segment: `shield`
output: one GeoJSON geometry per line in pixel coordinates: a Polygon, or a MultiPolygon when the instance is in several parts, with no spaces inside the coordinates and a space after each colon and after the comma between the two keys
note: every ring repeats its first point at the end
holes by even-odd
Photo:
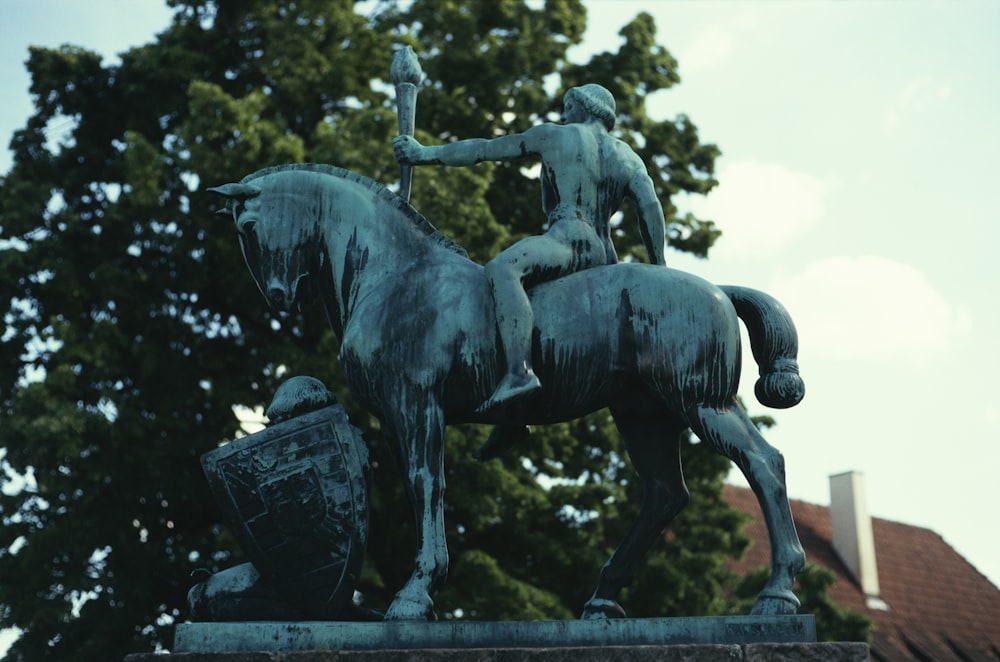
{"type": "Polygon", "coordinates": [[[368,452],[359,430],[351,425],[342,406],[332,405],[274,425],[205,454],[201,463],[227,524],[233,529],[249,560],[281,596],[311,618],[334,620],[352,600],[363,562],[368,528],[368,452]]]}

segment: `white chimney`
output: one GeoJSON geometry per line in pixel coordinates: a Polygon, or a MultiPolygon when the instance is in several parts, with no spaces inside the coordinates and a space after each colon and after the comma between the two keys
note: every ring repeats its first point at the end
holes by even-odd
{"type": "Polygon", "coordinates": [[[834,550],[857,582],[866,597],[867,607],[874,609],[888,609],[888,605],[881,601],[872,524],[865,501],[863,474],[851,471],[830,476],[832,543],[834,550]]]}

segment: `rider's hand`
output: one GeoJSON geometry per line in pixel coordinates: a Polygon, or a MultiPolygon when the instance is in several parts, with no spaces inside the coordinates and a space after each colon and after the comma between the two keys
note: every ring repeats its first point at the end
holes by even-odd
{"type": "Polygon", "coordinates": [[[393,146],[395,155],[398,161],[402,163],[413,163],[419,161],[420,153],[423,147],[420,143],[410,136],[404,135],[399,135],[394,139],[393,146]]]}

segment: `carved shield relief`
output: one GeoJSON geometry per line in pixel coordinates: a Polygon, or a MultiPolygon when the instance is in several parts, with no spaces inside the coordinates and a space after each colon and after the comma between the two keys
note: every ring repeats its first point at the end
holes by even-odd
{"type": "Polygon", "coordinates": [[[367,494],[368,452],[359,430],[351,425],[342,406],[333,405],[274,425],[205,454],[201,461],[211,488],[227,523],[234,531],[249,560],[282,597],[313,619],[335,619],[351,601],[363,563],[368,527],[368,499],[367,494]]]}

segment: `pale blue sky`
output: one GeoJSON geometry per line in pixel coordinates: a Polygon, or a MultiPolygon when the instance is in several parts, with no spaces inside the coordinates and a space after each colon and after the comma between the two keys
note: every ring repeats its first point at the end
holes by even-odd
{"type": "MultiPolygon", "coordinates": [[[[789,495],[815,503],[828,504],[828,475],[854,469],[865,473],[871,514],[935,530],[995,583],[1000,583],[1000,535],[997,524],[1000,407],[993,390],[1000,368],[995,346],[998,327],[996,250],[1000,247],[995,190],[1000,139],[997,122],[1000,99],[1000,3],[980,1],[798,2],[643,2],[591,0],[587,43],[575,55],[617,47],[619,27],[642,9],[656,16],[659,39],[679,59],[682,85],[649,99],[653,115],[666,119],[685,112],[698,126],[703,140],[720,145],[719,188],[706,200],[689,200],[689,207],[716,220],[726,234],[706,262],[671,252],[667,263],[718,282],[756,286],[780,297],[798,322],[807,398],[793,410],[774,412],[757,405],[752,394],[755,367],[744,376],[743,396],[753,413],[772,413],[779,424],[766,435],[787,456],[789,495]]],[[[146,41],[166,25],[170,14],[159,0],[4,0],[0,36],[0,136],[5,143],[32,111],[23,65],[28,45],[76,44],[111,55],[146,41]]],[[[0,173],[9,167],[9,154],[0,151],[0,173]]]]}

